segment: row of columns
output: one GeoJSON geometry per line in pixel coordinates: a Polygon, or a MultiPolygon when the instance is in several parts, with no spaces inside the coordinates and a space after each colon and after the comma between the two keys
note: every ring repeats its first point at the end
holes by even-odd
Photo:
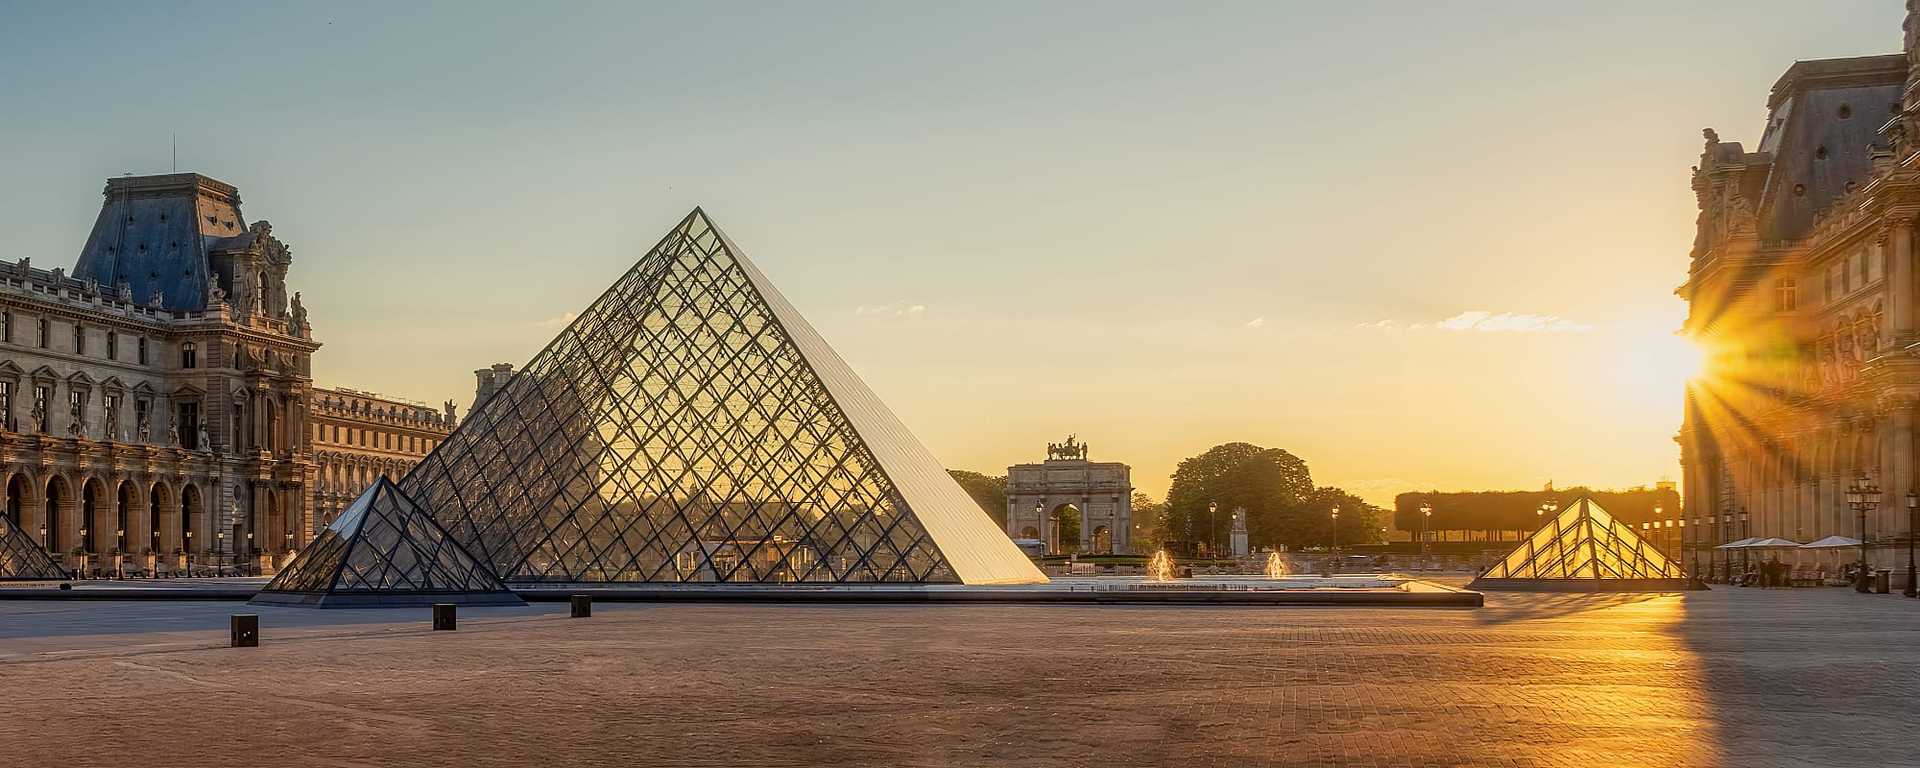
{"type": "Polygon", "coordinates": [[[1833,535],[1860,538],[1860,515],[1847,504],[1845,494],[1863,473],[1882,491],[1878,508],[1866,515],[1866,539],[1909,536],[1905,494],[1916,488],[1915,412],[1913,403],[1901,403],[1876,417],[1841,421],[1828,427],[1782,438],[1776,442],[1753,442],[1726,446],[1718,461],[1711,455],[1686,463],[1689,526],[1704,526],[1695,532],[1695,544],[1707,548],[1736,539],[1752,537],[1780,537],[1805,543],[1833,535]]]}

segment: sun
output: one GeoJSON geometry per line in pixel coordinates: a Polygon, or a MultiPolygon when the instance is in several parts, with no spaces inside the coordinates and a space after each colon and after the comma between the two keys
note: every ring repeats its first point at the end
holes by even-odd
{"type": "Polygon", "coordinates": [[[1621,339],[1614,352],[1615,357],[1610,380],[1620,390],[1616,393],[1624,402],[1663,410],[1672,409],[1676,416],[1688,389],[1697,385],[1708,375],[1707,353],[1691,340],[1676,333],[1650,330],[1644,333],[1629,334],[1621,339]]]}

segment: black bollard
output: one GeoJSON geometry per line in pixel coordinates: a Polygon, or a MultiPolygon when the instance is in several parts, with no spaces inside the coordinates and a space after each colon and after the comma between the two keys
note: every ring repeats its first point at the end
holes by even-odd
{"type": "Polygon", "coordinates": [[[570,595],[571,615],[572,618],[587,618],[592,616],[592,598],[588,595],[570,595]]]}
{"type": "Polygon", "coordinates": [[[252,614],[232,614],[230,618],[230,647],[257,647],[259,642],[258,625],[258,615],[252,614]]]}
{"type": "Polygon", "coordinates": [[[452,631],[456,629],[456,604],[444,603],[435,603],[432,607],[433,630],[452,631]]]}

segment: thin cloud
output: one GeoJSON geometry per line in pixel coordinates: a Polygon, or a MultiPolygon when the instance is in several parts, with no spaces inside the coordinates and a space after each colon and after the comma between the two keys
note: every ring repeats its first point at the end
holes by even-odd
{"type": "Polygon", "coordinates": [[[1434,327],[1441,330],[1454,331],[1533,333],[1589,332],[1593,327],[1553,315],[1500,312],[1496,313],[1485,310],[1468,310],[1437,322],[1434,327]]]}
{"type": "Polygon", "coordinates": [[[1255,329],[1263,327],[1266,321],[1267,320],[1263,317],[1256,317],[1244,323],[1242,327],[1249,329],[1255,329]]]}
{"type": "Polygon", "coordinates": [[[554,317],[538,321],[533,324],[537,327],[546,328],[554,328],[563,327],[572,323],[579,316],[575,313],[570,311],[554,317]]]}
{"type": "Polygon", "coordinates": [[[854,312],[856,316],[890,319],[918,320],[924,316],[927,309],[925,305],[897,301],[886,304],[880,304],[860,305],[855,307],[854,312]]]}

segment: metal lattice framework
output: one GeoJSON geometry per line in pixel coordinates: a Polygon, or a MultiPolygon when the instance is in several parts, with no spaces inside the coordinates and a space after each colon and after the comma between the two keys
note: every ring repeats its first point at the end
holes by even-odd
{"type": "Polygon", "coordinates": [[[697,208],[467,419],[402,481],[402,487],[509,582],[938,582],[1003,583],[1045,580],[726,237],[697,208]]]}
{"type": "Polygon", "coordinates": [[[486,565],[472,556],[430,516],[384,477],[380,477],[310,544],[306,551],[278,574],[261,592],[273,602],[272,593],[297,593],[316,596],[313,600],[291,600],[295,602],[318,602],[325,596],[511,594],[486,565]]]}
{"type": "Polygon", "coordinates": [[[0,515],[0,580],[57,580],[70,577],[40,545],[35,542],[11,517],[0,515]]]}
{"type": "Polygon", "coordinates": [[[1590,499],[1582,498],[1537,530],[1502,560],[1481,576],[1480,580],[1653,580],[1684,579],[1685,575],[1681,568],[1590,499]]]}

